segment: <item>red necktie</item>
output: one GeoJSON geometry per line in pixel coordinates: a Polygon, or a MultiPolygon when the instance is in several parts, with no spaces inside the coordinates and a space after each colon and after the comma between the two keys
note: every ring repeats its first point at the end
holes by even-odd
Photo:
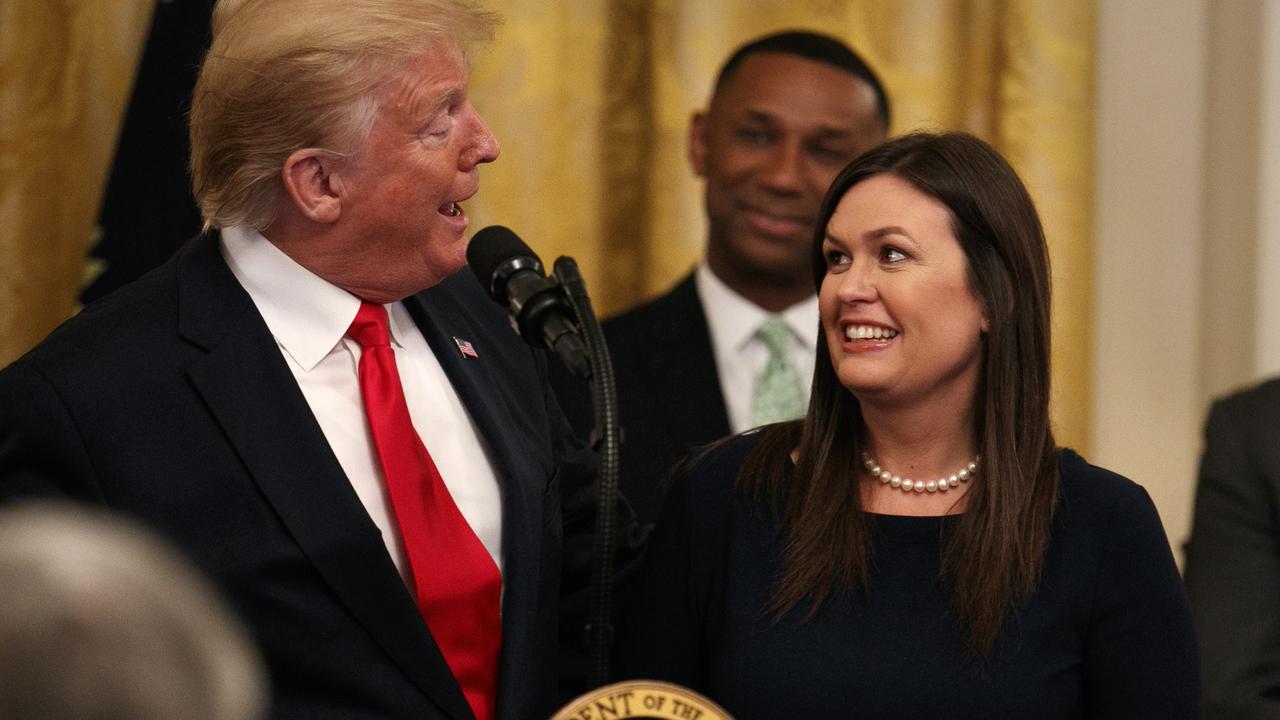
{"type": "Polygon", "coordinates": [[[387,313],[383,306],[363,302],[347,334],[363,347],[358,370],[361,391],[372,434],[411,568],[419,609],[478,720],[490,720],[494,716],[498,657],[501,644],[500,602],[501,576],[495,563],[454,502],[431,457],[413,427],[389,341],[387,313]]]}

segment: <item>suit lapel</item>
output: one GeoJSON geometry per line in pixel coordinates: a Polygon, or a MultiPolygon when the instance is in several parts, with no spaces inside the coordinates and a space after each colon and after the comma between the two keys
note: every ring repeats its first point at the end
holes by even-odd
{"type": "MultiPolygon", "coordinates": [[[[529,699],[512,695],[526,684],[511,679],[530,670],[519,666],[520,660],[534,656],[530,645],[537,622],[536,592],[541,582],[542,505],[541,496],[546,489],[533,472],[535,453],[528,446],[528,435],[515,419],[524,415],[514,410],[500,389],[511,386],[512,379],[495,375],[502,372],[493,366],[500,353],[499,343],[452,288],[471,279],[455,277],[434,288],[404,301],[406,306],[433,351],[492,454],[502,485],[503,550],[502,653],[499,666],[498,715],[508,717],[512,708],[526,707],[529,699]],[[458,347],[458,340],[475,343],[476,358],[464,355],[458,347]]],[[[503,334],[511,332],[507,327],[495,328],[503,334]]],[[[488,299],[468,298],[487,303],[488,299]]]]}
{"type": "Polygon", "coordinates": [[[667,389],[657,395],[673,435],[682,445],[681,452],[691,446],[700,445],[728,434],[730,429],[706,318],[696,291],[694,276],[690,275],[678,285],[669,298],[669,305],[662,314],[661,322],[653,324],[647,346],[658,349],[651,361],[650,387],[667,389]]]}
{"type": "Polygon", "coordinates": [[[339,599],[411,679],[447,714],[463,719],[473,715],[388,555],[379,533],[349,483],[259,313],[222,260],[214,237],[201,237],[188,250],[179,269],[179,330],[183,337],[205,348],[208,353],[189,367],[188,374],[266,498],[296,542],[339,599]]]}
{"type": "MultiPolygon", "coordinates": [[[[473,342],[477,339],[477,325],[467,321],[465,313],[438,307],[444,303],[452,304],[439,293],[426,292],[405,300],[405,305],[477,426],[499,469],[505,475],[519,465],[519,450],[513,440],[510,426],[511,410],[497,389],[503,385],[503,381],[493,375],[488,354],[493,348],[479,347],[475,358],[464,355],[458,345],[458,341],[473,342]]],[[[504,495],[509,489],[504,487],[504,495]]]]}

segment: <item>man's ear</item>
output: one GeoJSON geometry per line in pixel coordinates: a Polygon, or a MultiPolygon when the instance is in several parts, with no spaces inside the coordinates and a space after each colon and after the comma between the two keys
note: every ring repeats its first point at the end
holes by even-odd
{"type": "Polygon", "coordinates": [[[706,177],[707,139],[708,121],[706,112],[698,112],[693,115],[691,119],[688,138],[688,154],[690,162],[696,175],[700,177],[706,177]]]}
{"type": "Polygon", "coordinates": [[[342,196],[340,183],[333,174],[336,159],[323,151],[308,148],[294,151],[285,161],[282,172],[282,179],[290,200],[303,216],[314,222],[333,223],[340,217],[342,196]]]}

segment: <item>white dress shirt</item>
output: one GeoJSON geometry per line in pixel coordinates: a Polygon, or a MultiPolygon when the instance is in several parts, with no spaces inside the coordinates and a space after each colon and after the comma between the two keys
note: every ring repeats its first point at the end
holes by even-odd
{"type": "MultiPolygon", "coordinates": [[[[410,568],[364,410],[357,374],[361,346],[345,335],[362,301],[297,264],[258,232],[237,226],[221,230],[221,251],[238,281],[245,288],[265,321],[339,463],[368,514],[381,532],[390,556],[412,592],[410,568]]],[[[501,570],[502,538],[500,481],[486,445],[435,356],[401,302],[387,304],[391,342],[412,422],[434,461],[457,506],[501,570]]]]}
{"type": "MultiPolygon", "coordinates": [[[[713,273],[704,259],[698,266],[695,276],[695,285],[707,320],[719,378],[732,432],[737,433],[753,428],[752,393],[756,377],[763,371],[768,361],[769,352],[764,342],[754,335],[770,314],[730,288],[713,273]]],[[[807,397],[811,386],[819,324],[818,301],[816,295],[787,309],[779,315],[791,330],[788,353],[790,360],[802,379],[807,397]]]]}

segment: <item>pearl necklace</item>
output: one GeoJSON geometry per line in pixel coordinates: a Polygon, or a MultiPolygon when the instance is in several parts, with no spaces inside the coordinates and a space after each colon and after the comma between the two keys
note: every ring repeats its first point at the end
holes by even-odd
{"type": "Polygon", "coordinates": [[[975,476],[981,455],[977,456],[964,467],[954,473],[936,480],[913,480],[902,477],[882,468],[869,454],[864,452],[862,456],[864,466],[872,476],[878,478],[881,483],[906,492],[945,492],[960,485],[975,476]]]}

